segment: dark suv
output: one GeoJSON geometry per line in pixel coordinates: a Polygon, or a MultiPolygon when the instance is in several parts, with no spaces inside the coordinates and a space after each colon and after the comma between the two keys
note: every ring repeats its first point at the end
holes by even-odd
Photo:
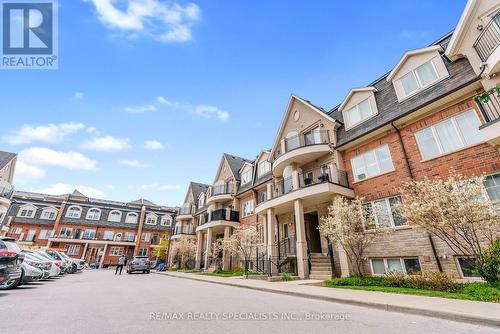
{"type": "Polygon", "coordinates": [[[24,260],[24,256],[21,251],[17,244],[15,239],[8,237],[0,237],[0,290],[4,290],[13,288],[17,286],[20,282],[22,273],[21,264],[24,260]]]}
{"type": "Polygon", "coordinates": [[[127,267],[127,273],[129,274],[133,272],[140,271],[144,273],[150,273],[150,267],[151,263],[148,257],[146,256],[135,256],[129,263],[127,267]]]}

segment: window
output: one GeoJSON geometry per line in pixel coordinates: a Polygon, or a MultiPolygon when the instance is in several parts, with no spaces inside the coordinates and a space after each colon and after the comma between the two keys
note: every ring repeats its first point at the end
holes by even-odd
{"type": "Polygon", "coordinates": [[[422,65],[401,77],[401,82],[405,95],[407,96],[418,90],[423,88],[434,82],[438,79],[438,75],[432,60],[430,60],[422,65]]]}
{"type": "Polygon", "coordinates": [[[252,176],[252,171],[250,170],[248,170],[242,174],[241,177],[241,183],[242,185],[251,182],[252,176]]]}
{"type": "Polygon", "coordinates": [[[384,258],[382,259],[371,259],[372,274],[377,276],[380,275],[384,275],[387,273],[402,273],[410,275],[421,274],[421,268],[420,263],[418,258],[384,258]]]}
{"type": "Polygon", "coordinates": [[[201,193],[199,198],[198,207],[200,208],[204,206],[205,202],[205,193],[201,193]]]}
{"type": "Polygon", "coordinates": [[[317,127],[313,129],[304,133],[304,141],[306,146],[310,145],[319,144],[321,143],[321,135],[319,127],[317,127]]]}
{"type": "Polygon", "coordinates": [[[146,217],[146,224],[151,225],[156,225],[157,221],[157,216],[152,214],[148,214],[146,217]]]}
{"type": "Polygon", "coordinates": [[[132,241],[133,243],[134,239],[134,233],[132,232],[126,232],[124,237],[124,241],[132,241]]]}
{"type": "Polygon", "coordinates": [[[243,207],[243,216],[247,216],[252,215],[254,211],[253,210],[253,200],[244,202],[243,207]]]}
{"type": "Polygon", "coordinates": [[[345,112],[346,117],[347,115],[348,126],[351,127],[360,123],[372,116],[374,113],[372,109],[368,98],[359,103],[345,112]]]}
{"type": "Polygon", "coordinates": [[[112,231],[105,231],[103,235],[103,239],[106,240],[113,240],[114,234],[114,232],[112,231]]]}
{"type": "Polygon", "coordinates": [[[140,248],[138,252],[138,256],[147,256],[148,249],[146,248],[140,248]]]}
{"type": "Polygon", "coordinates": [[[18,212],[18,217],[29,218],[34,218],[36,209],[34,207],[30,206],[23,206],[22,208],[21,206],[18,212]]]}
{"type": "Polygon", "coordinates": [[[121,221],[121,217],[122,215],[120,211],[116,210],[112,210],[109,214],[108,219],[108,221],[113,222],[119,222],[121,221]]]}
{"type": "Polygon", "coordinates": [[[94,230],[86,229],[83,234],[83,239],[94,239],[95,237],[95,233],[96,231],[94,230]]]}
{"type": "Polygon", "coordinates": [[[141,241],[149,242],[150,240],[150,233],[143,233],[141,236],[141,241]]]}
{"type": "Polygon", "coordinates": [[[500,203],[500,173],[497,174],[486,176],[484,183],[488,196],[491,201],[499,201],[500,203]]]}
{"type": "Polygon", "coordinates": [[[82,209],[78,206],[71,206],[70,208],[69,206],[67,213],[66,212],[66,217],[71,218],[80,218],[82,209]]]}
{"type": "Polygon", "coordinates": [[[363,204],[363,209],[365,221],[365,228],[369,229],[385,227],[393,227],[407,225],[407,221],[395,210],[396,205],[402,203],[402,198],[398,196],[396,197],[387,198],[363,204]]]}
{"type": "Polygon", "coordinates": [[[171,216],[163,216],[161,219],[160,225],[163,226],[171,226],[172,220],[171,216]]]}
{"type": "Polygon", "coordinates": [[[138,214],[134,212],[131,212],[127,214],[125,222],[128,223],[132,224],[136,224],[138,220],[138,214]]]}
{"type": "Polygon", "coordinates": [[[394,168],[388,145],[386,144],[357,156],[351,159],[352,168],[354,176],[355,181],[360,181],[366,178],[378,175],[389,171],[394,170],[394,168]]]}
{"type": "Polygon", "coordinates": [[[22,228],[20,227],[15,227],[13,228],[11,227],[9,232],[12,234],[21,234],[22,232],[22,228]]]}
{"type": "Polygon", "coordinates": [[[38,239],[45,240],[49,238],[50,237],[51,237],[52,230],[41,230],[39,234],[39,235],[38,239]]]}
{"type": "Polygon", "coordinates": [[[62,237],[70,237],[72,232],[72,228],[66,227],[62,227],[60,230],[60,234],[58,234],[62,237]]]}
{"type": "Polygon", "coordinates": [[[80,251],[80,245],[66,245],[65,247],[65,251],[67,255],[78,255],[80,251]]]}
{"type": "Polygon", "coordinates": [[[109,256],[120,256],[124,254],[124,247],[118,247],[115,246],[111,247],[109,252],[109,256]]]}
{"type": "Polygon", "coordinates": [[[466,257],[459,257],[461,258],[457,258],[458,266],[462,277],[465,278],[477,278],[481,277],[477,268],[477,267],[474,262],[475,260],[474,258],[466,257]]]}
{"type": "Polygon", "coordinates": [[[481,135],[479,130],[480,122],[474,110],[470,110],[466,112],[447,119],[431,126],[421,130],[415,133],[420,151],[424,160],[425,160],[477,143],[481,141],[481,135]]]}
{"type": "Polygon", "coordinates": [[[260,162],[259,161],[258,168],[258,175],[259,177],[264,175],[270,172],[271,170],[271,164],[269,161],[265,160],[260,162]]]}
{"type": "Polygon", "coordinates": [[[41,214],[40,219],[50,220],[54,220],[56,217],[56,210],[52,209],[44,209],[41,214]]]}
{"type": "Polygon", "coordinates": [[[93,220],[99,220],[101,212],[99,209],[95,208],[92,208],[88,210],[87,214],[86,219],[93,220]]]}

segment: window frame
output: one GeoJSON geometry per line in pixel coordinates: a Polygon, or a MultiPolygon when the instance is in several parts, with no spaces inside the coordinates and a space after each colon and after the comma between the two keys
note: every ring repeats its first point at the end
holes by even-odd
{"type": "Polygon", "coordinates": [[[145,224],[148,225],[157,225],[158,221],[158,216],[156,214],[152,213],[147,213],[145,219],[145,224]],[[154,222],[149,222],[150,219],[155,221],[154,222]]]}
{"type": "Polygon", "coordinates": [[[266,175],[271,172],[272,167],[270,162],[266,160],[261,160],[257,165],[257,173],[258,177],[262,177],[262,176],[266,175]],[[262,172],[263,168],[261,166],[265,165],[264,164],[267,166],[265,172],[262,172]]]}
{"type": "Polygon", "coordinates": [[[378,114],[377,113],[372,106],[370,100],[372,96],[368,96],[368,97],[364,99],[355,105],[348,109],[344,111],[344,115],[346,116],[347,121],[347,125],[346,130],[348,130],[358,125],[363,123],[374,116],[378,114]],[[359,105],[365,101],[367,102],[370,110],[370,114],[369,116],[365,118],[361,118],[361,112],[359,108],[359,105]],[[350,113],[355,109],[358,111],[360,116],[360,120],[354,123],[351,122],[351,118],[350,113]]]}
{"type": "Polygon", "coordinates": [[[432,58],[413,69],[400,76],[397,80],[400,81],[401,88],[401,92],[405,95],[403,98],[407,98],[414,95],[423,90],[442,79],[439,75],[439,73],[433,61],[434,57],[432,58]],[[430,82],[423,86],[419,76],[416,70],[428,63],[431,63],[433,71],[436,76],[436,79],[430,82]],[[402,78],[411,73],[415,80],[417,85],[416,89],[408,93],[407,94],[405,90],[402,82],[402,78]]]}
{"type": "Polygon", "coordinates": [[[122,212],[119,210],[111,210],[108,215],[108,221],[111,222],[121,222],[122,216],[122,212]],[[111,219],[111,218],[114,213],[118,213],[119,214],[118,218],[119,216],[118,220],[115,220],[111,219]]]}
{"type": "Polygon", "coordinates": [[[34,218],[36,214],[37,208],[31,205],[22,205],[24,206],[20,206],[18,210],[17,217],[24,218],[34,218]],[[22,214],[25,212],[27,214],[22,214]]]}
{"type": "Polygon", "coordinates": [[[464,274],[459,260],[463,258],[470,258],[472,257],[464,256],[455,256],[455,262],[460,278],[464,279],[475,280],[481,280],[483,279],[479,276],[465,276],[464,274]]]}
{"type": "Polygon", "coordinates": [[[149,242],[151,239],[151,234],[149,233],[143,233],[141,234],[141,238],[140,240],[145,242],[149,242]]]}
{"type": "Polygon", "coordinates": [[[390,200],[393,199],[399,198],[402,204],[404,204],[402,196],[398,195],[396,196],[392,196],[365,202],[361,205],[370,205],[371,215],[373,218],[375,223],[375,227],[371,228],[367,227],[366,222],[364,215],[363,216],[363,227],[365,231],[368,231],[376,229],[385,228],[403,228],[409,226],[408,222],[405,218],[405,224],[401,225],[395,225],[394,221],[394,214],[392,210],[390,200]],[[375,214],[374,209],[375,203],[380,201],[384,201],[387,209],[388,209],[389,216],[390,226],[380,226],[378,222],[378,216],[375,214]]]}
{"type": "Polygon", "coordinates": [[[380,257],[374,257],[369,259],[370,265],[371,275],[374,276],[382,276],[386,275],[389,271],[388,270],[388,260],[399,260],[401,264],[402,269],[403,269],[402,273],[406,275],[408,275],[406,267],[404,260],[412,260],[416,259],[418,261],[420,269],[420,275],[422,272],[422,265],[419,256],[413,256],[415,257],[408,256],[406,257],[388,257],[384,258],[380,257]],[[372,260],[383,260],[384,264],[384,274],[376,274],[374,273],[373,264],[372,260]]]}
{"type": "Polygon", "coordinates": [[[51,236],[52,230],[43,229],[41,230],[40,231],[38,237],[39,240],[48,240],[51,236]]]}
{"type": "Polygon", "coordinates": [[[126,216],[125,223],[132,224],[137,224],[139,219],[139,214],[138,214],[135,212],[128,212],[126,216]],[[135,221],[133,222],[129,221],[129,217],[130,217],[133,216],[135,217],[135,221]]]}
{"type": "Polygon", "coordinates": [[[475,109],[471,108],[467,110],[448,117],[428,126],[422,128],[414,132],[414,136],[417,144],[422,161],[426,161],[430,160],[450,154],[466,148],[474,146],[482,143],[482,140],[469,144],[466,144],[465,139],[461,130],[458,125],[456,118],[467,113],[472,112],[475,116],[480,126],[482,124],[479,118],[475,109]],[[462,146],[449,151],[444,152],[442,144],[437,133],[436,126],[444,123],[448,121],[451,121],[453,128],[458,134],[458,140],[462,146]],[[439,154],[428,157],[424,157],[424,154],[422,148],[421,140],[419,140],[418,134],[428,129],[430,129],[439,152],[439,154]]]}
{"type": "Polygon", "coordinates": [[[254,205],[253,200],[250,200],[243,202],[242,211],[243,213],[243,217],[247,217],[253,215],[254,213],[254,205]],[[250,213],[247,214],[246,209],[246,205],[249,205],[251,209],[250,208],[250,213]]]}
{"type": "Polygon", "coordinates": [[[171,227],[172,223],[172,217],[169,215],[163,215],[160,220],[160,226],[169,227],[171,227]]]}
{"type": "Polygon", "coordinates": [[[350,159],[354,182],[359,182],[388,173],[395,171],[394,163],[392,157],[392,156],[388,142],[377,147],[362,153],[355,156],[350,159]],[[390,157],[392,168],[385,171],[381,171],[379,158],[376,153],[376,151],[383,147],[386,147],[390,157]],[[367,167],[364,157],[370,153],[374,155],[378,170],[378,173],[373,175],[367,175],[367,167]],[[358,179],[358,175],[355,173],[356,169],[353,162],[357,158],[361,158],[363,162],[363,166],[365,174],[365,178],[361,179],[358,179]]]}
{"type": "Polygon", "coordinates": [[[252,170],[250,169],[241,174],[241,185],[245,185],[251,183],[252,179],[252,170]],[[245,176],[248,175],[248,180],[245,180],[245,176]]]}
{"type": "Polygon", "coordinates": [[[73,255],[78,255],[80,252],[80,245],[78,244],[66,244],[65,247],[65,252],[68,256],[73,255]],[[71,252],[69,251],[72,250],[71,252]]]}
{"type": "MultiPolygon", "coordinates": [[[[70,237],[73,231],[73,229],[72,227],[68,227],[64,226],[60,228],[59,232],[59,236],[63,236],[62,235],[67,237],[68,238],[70,237]],[[64,229],[64,233],[62,232],[64,229]],[[68,236],[68,232],[69,230],[69,234],[68,236]]],[[[83,234],[82,235],[83,237],[83,234]]]]}
{"type": "Polygon", "coordinates": [[[71,205],[73,206],[68,207],[65,217],[67,218],[80,219],[81,217],[82,211],[83,211],[81,206],[75,205],[71,205]],[[70,212],[72,212],[72,209],[77,208],[78,208],[79,210],[79,214],[76,216],[70,215],[70,212]]]}
{"type": "Polygon", "coordinates": [[[100,219],[101,215],[101,211],[99,208],[93,207],[89,209],[88,210],[86,214],[86,220],[92,220],[96,221],[100,219]],[[94,217],[96,216],[92,214],[95,212],[97,212],[97,217],[94,217]]]}
{"type": "Polygon", "coordinates": [[[109,251],[108,254],[108,256],[118,257],[124,254],[124,247],[122,246],[112,246],[109,251]]]}
{"type": "Polygon", "coordinates": [[[134,242],[135,237],[135,233],[133,232],[124,232],[122,236],[123,241],[128,242],[134,242]],[[130,238],[126,237],[129,236],[132,235],[132,237],[130,238]]]}
{"type": "Polygon", "coordinates": [[[110,230],[105,230],[103,234],[103,239],[106,240],[113,241],[114,239],[115,234],[114,231],[110,230]],[[111,238],[105,236],[110,234],[111,234],[111,238]]]}
{"type": "Polygon", "coordinates": [[[148,256],[148,248],[139,248],[138,252],[138,256],[148,256]],[[146,252],[143,252],[144,251],[146,252]]]}
{"type": "Polygon", "coordinates": [[[57,216],[57,210],[53,208],[46,208],[42,210],[40,217],[41,220],[55,220],[57,216]],[[51,214],[52,213],[55,215],[52,217],[44,217],[44,213],[45,214],[47,213],[51,214]]]}
{"type": "Polygon", "coordinates": [[[82,234],[82,239],[91,240],[95,239],[96,235],[96,230],[94,229],[85,229],[82,234]],[[92,237],[93,238],[85,237],[85,236],[87,232],[87,231],[91,231],[94,233],[91,233],[92,237]]]}

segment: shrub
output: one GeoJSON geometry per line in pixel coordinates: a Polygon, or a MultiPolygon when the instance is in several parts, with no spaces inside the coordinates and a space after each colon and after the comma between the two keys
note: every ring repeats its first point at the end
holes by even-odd
{"type": "Polygon", "coordinates": [[[466,283],[462,285],[463,293],[473,297],[478,300],[487,301],[500,302],[500,289],[490,284],[484,283],[466,283]]]}
{"type": "Polygon", "coordinates": [[[500,237],[483,252],[483,265],[479,267],[479,272],[482,277],[489,283],[495,285],[500,285],[500,237]]]}
{"type": "Polygon", "coordinates": [[[435,290],[442,291],[455,291],[457,287],[457,283],[445,273],[441,272],[428,271],[423,273],[424,280],[427,282],[428,288],[435,290]]]}
{"type": "Polygon", "coordinates": [[[235,266],[233,270],[235,272],[244,272],[244,268],[241,266],[235,266]]]}
{"type": "Polygon", "coordinates": [[[349,277],[333,278],[329,280],[325,283],[329,286],[389,286],[388,281],[384,277],[376,276],[353,276],[349,277]]]}
{"type": "Polygon", "coordinates": [[[282,274],[280,278],[282,282],[283,281],[291,281],[293,280],[293,276],[291,274],[285,273],[286,274],[282,274]]]}

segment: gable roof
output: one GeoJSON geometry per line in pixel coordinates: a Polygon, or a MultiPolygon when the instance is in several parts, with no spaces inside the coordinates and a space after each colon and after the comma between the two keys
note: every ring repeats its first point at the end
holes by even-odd
{"type": "Polygon", "coordinates": [[[154,203],[146,199],[142,199],[143,198],[127,203],[130,204],[144,205],[151,206],[159,206],[154,203]]]}
{"type": "Polygon", "coordinates": [[[210,185],[194,182],[190,182],[190,186],[193,196],[194,200],[197,201],[199,197],[202,192],[204,193],[208,190],[209,186],[210,185]]]}
{"type": "Polygon", "coordinates": [[[4,151],[0,151],[0,169],[2,169],[3,168],[15,158],[16,158],[17,154],[4,151]]]}
{"type": "Polygon", "coordinates": [[[355,93],[369,91],[373,92],[377,92],[377,90],[375,87],[369,86],[370,87],[353,88],[349,91],[347,95],[339,106],[338,109],[341,111],[349,101],[353,94],[354,95],[355,93]]]}
{"type": "Polygon", "coordinates": [[[409,58],[416,55],[435,51],[442,51],[444,50],[442,46],[438,44],[427,47],[413,50],[412,50],[405,52],[397,64],[387,76],[386,80],[390,82],[399,71],[400,69],[404,64],[407,60],[409,58]]]}
{"type": "Polygon", "coordinates": [[[86,196],[76,189],[75,189],[71,195],[71,196],[78,197],[82,197],[87,198],[87,196],[86,196]]]}
{"type": "Polygon", "coordinates": [[[236,156],[226,153],[224,153],[223,156],[226,161],[227,161],[231,171],[236,180],[239,181],[240,179],[239,171],[246,162],[252,163],[251,162],[251,160],[236,156]]]}

